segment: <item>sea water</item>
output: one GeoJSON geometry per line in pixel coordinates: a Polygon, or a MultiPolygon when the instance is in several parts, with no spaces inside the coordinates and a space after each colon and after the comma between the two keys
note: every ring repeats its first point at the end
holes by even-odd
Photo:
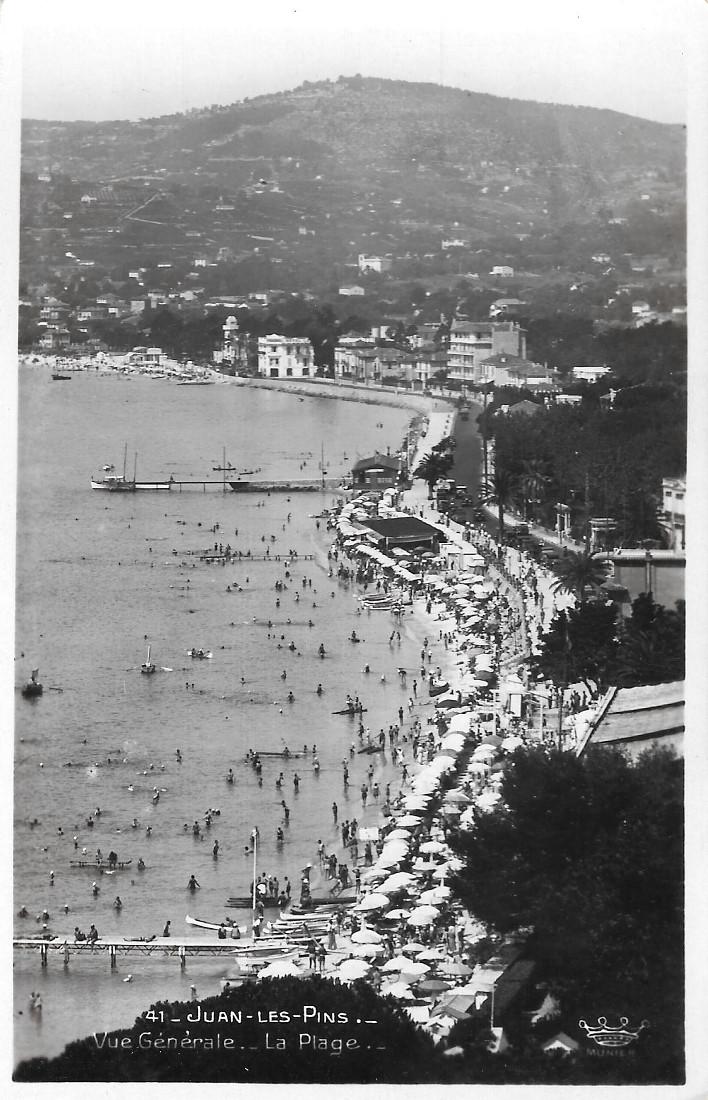
{"type": "MultiPolygon", "coordinates": [[[[378,821],[383,797],[363,808],[359,789],[372,760],[382,787],[391,778],[394,796],[401,785],[387,757],[359,755],[350,760],[350,787],[342,787],[342,762],[357,739],[357,720],[333,714],[351,693],[369,708],[362,721],[374,734],[395,721],[409,694],[396,672],[402,665],[413,675],[420,665],[421,631],[409,615],[396,625],[389,612],[361,612],[356,586],[329,576],[327,521],[314,518],[336,502],[334,493],[237,494],[214,487],[115,495],[91,490],[89,478],[110,463],[121,473],[126,445],[129,478],[218,481],[223,457],[247,479],[309,478],[345,476],[358,458],[401,445],[412,410],[309,397],[227,384],[191,388],[145,378],[76,373],[69,382],[51,382],[47,368],[20,368],[17,572],[15,782],[15,912],[24,904],[30,917],[13,921],[16,936],[40,931],[36,916],[47,908],[50,932],[69,934],[94,922],[102,936],[158,936],[169,918],[174,937],[196,932],[183,922],[186,914],[217,921],[229,914],[246,926],[250,911],[224,908],[228,896],[249,893],[253,867],[245,849],[254,826],[260,831],[258,870],[292,880],[295,895],[304,864],[316,861],[317,840],[340,855],[342,820],[378,821]],[[110,877],[69,864],[100,849],[133,863],[110,877]],[[248,749],[278,751],[285,745],[308,756],[264,759],[261,783],[246,759],[248,749]],[[227,545],[243,554],[242,560],[216,566],[200,560],[200,552],[227,545]],[[45,692],[33,702],[21,698],[18,689],[36,666],[45,692]],[[149,644],[158,671],[150,677],[139,672],[149,644]],[[209,661],[187,657],[192,646],[213,652],[209,661]],[[201,885],[194,895],[186,887],[192,873],[201,885]],[[339,803],[339,826],[332,820],[331,801],[339,803]],[[275,842],[278,824],[286,831],[282,847],[275,842]],[[313,770],[312,745],[316,746],[321,770],[313,770]],[[203,824],[208,809],[216,810],[209,830],[203,824]],[[224,781],[230,767],[237,777],[233,786],[224,781]],[[285,825],[281,799],[291,808],[285,825]]],[[[156,998],[187,998],[193,982],[201,997],[217,992],[229,962],[190,959],[183,973],[176,958],[121,957],[111,973],[107,954],[73,959],[66,970],[58,954],[41,970],[38,954],[15,952],[15,1059],[58,1053],[71,1038],[130,1023],[156,998]],[[42,1013],[27,1010],[30,990],[42,993],[42,1013]]]]}

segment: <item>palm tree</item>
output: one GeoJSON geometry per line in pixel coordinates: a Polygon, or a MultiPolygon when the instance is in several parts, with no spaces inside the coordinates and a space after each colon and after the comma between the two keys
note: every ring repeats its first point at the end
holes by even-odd
{"type": "Polygon", "coordinates": [[[483,504],[496,504],[498,512],[498,541],[502,543],[504,534],[504,513],[511,505],[515,503],[518,489],[518,478],[506,467],[496,467],[491,474],[480,486],[479,501],[483,504]]]}
{"type": "Polygon", "coordinates": [[[422,479],[427,483],[429,500],[431,500],[435,483],[446,475],[452,467],[454,461],[452,455],[448,453],[428,453],[418,464],[413,473],[413,477],[422,479]]]}
{"type": "Polygon", "coordinates": [[[527,519],[527,505],[541,502],[545,494],[545,490],[550,480],[546,470],[546,463],[538,458],[524,461],[521,474],[519,478],[519,484],[524,496],[524,518],[527,519]]]}
{"type": "Polygon", "coordinates": [[[597,590],[606,578],[606,566],[604,560],[597,555],[584,550],[580,552],[570,551],[557,563],[556,570],[559,576],[553,583],[552,587],[554,591],[563,591],[568,592],[575,596],[581,608],[585,606],[587,599],[586,588],[597,590]]]}

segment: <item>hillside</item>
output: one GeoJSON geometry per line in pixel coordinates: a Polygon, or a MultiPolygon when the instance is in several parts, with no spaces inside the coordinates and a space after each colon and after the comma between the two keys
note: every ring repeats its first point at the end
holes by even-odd
{"type": "Polygon", "coordinates": [[[395,274],[405,278],[448,272],[450,252],[457,272],[485,273],[501,262],[533,275],[590,264],[589,250],[611,253],[614,264],[625,254],[659,256],[683,268],[684,130],[604,110],[510,100],[432,85],[356,77],[304,85],[292,91],[157,119],[97,123],[25,121],[23,125],[22,277],[38,280],[43,265],[59,273],[76,261],[124,279],[131,264],[158,261],[189,266],[199,254],[216,263],[239,264],[257,255],[266,261],[258,278],[263,285],[293,288],[334,285],[355,277],[358,252],[392,254],[395,274]],[[442,249],[443,238],[460,242],[442,249]]]}

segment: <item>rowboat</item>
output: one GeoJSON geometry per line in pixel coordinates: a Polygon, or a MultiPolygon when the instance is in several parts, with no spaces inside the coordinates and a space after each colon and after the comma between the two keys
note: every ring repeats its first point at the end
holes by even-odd
{"type": "MultiPolygon", "coordinates": [[[[229,897],[226,903],[227,907],[248,908],[253,908],[253,898],[251,894],[244,896],[229,897]]],[[[259,902],[266,908],[277,908],[279,904],[278,898],[271,896],[262,896],[257,893],[257,902],[259,902]]]]}
{"type": "Polygon", "coordinates": [[[107,860],[102,860],[98,861],[94,860],[70,860],[70,867],[74,869],[87,869],[105,871],[121,870],[129,867],[132,863],[132,859],[111,863],[107,860]]]}
{"type": "MultiPolygon", "coordinates": [[[[299,752],[292,752],[294,751],[283,749],[285,750],[273,751],[269,751],[259,750],[253,754],[257,757],[265,756],[269,757],[279,757],[284,759],[297,758],[301,757],[306,754],[299,752]]],[[[247,760],[251,760],[253,757],[247,757],[247,760]]]]}
{"type": "Polygon", "coordinates": [[[207,921],[187,915],[184,922],[192,926],[217,931],[223,927],[228,931],[238,927],[231,918],[226,918],[220,923],[207,921]]]}

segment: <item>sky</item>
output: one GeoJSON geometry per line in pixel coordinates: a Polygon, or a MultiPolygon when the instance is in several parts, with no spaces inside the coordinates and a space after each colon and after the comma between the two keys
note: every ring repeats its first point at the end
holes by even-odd
{"type": "Polygon", "coordinates": [[[363,0],[344,5],[334,0],[260,0],[203,0],[187,3],[182,0],[4,0],[22,13],[22,117],[66,120],[152,117],[293,88],[303,82],[354,74],[431,82],[507,97],[602,107],[668,123],[686,122],[686,50],[693,20],[708,13],[706,0],[435,0],[363,0]]]}

